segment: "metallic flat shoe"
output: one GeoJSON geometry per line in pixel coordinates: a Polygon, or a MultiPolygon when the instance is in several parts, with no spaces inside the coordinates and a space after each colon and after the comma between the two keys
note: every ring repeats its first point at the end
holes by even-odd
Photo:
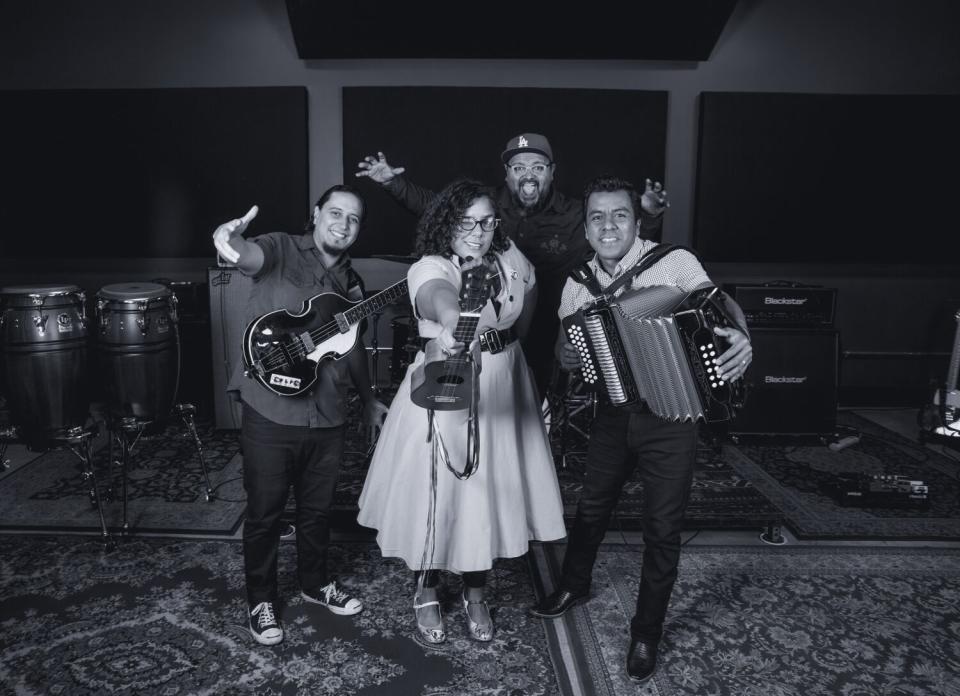
{"type": "Polygon", "coordinates": [[[469,632],[474,639],[481,642],[489,642],[493,639],[494,629],[492,619],[489,626],[481,626],[472,620],[469,611],[469,605],[473,605],[482,604],[486,610],[489,617],[489,608],[485,600],[475,601],[468,600],[462,594],[462,600],[465,613],[467,617],[469,632]]]}
{"type": "Polygon", "coordinates": [[[446,635],[439,601],[431,601],[420,604],[415,601],[413,607],[415,610],[415,616],[419,635],[426,643],[433,644],[438,644],[443,643],[446,639],[446,635]],[[440,614],[441,624],[440,628],[429,628],[422,625],[419,620],[419,616],[416,614],[416,610],[436,605],[440,614]]]}

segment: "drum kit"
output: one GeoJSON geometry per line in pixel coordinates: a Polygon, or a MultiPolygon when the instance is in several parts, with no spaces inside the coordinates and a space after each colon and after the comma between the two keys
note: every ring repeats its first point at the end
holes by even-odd
{"type": "Polygon", "coordinates": [[[96,293],[94,322],[89,322],[85,292],[75,284],[0,287],[0,392],[5,393],[13,427],[0,433],[0,461],[9,443],[19,441],[37,452],[65,446],[81,460],[92,503],[98,511],[104,545],[112,545],[103,512],[102,499],[92,459],[93,440],[100,434],[100,423],[90,416],[94,386],[101,388],[105,407],[103,416],[109,436],[111,466],[122,466],[123,534],[130,532],[127,519],[127,470],[134,447],[147,428],[162,424],[173,415],[180,417],[195,443],[206,484],[205,497],[209,503],[213,494],[194,417],[196,410],[192,404],[176,403],[180,370],[177,298],[168,287],[156,283],[136,282],[106,285],[96,293]],[[119,460],[113,455],[119,447],[119,460]]]}

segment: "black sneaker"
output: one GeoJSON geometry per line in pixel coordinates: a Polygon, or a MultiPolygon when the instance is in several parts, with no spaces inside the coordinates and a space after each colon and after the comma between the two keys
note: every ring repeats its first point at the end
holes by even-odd
{"type": "Polygon", "coordinates": [[[274,645],[280,643],[283,639],[283,631],[276,619],[273,602],[261,602],[250,611],[249,620],[249,629],[254,639],[259,643],[265,645],[274,645]]]}
{"type": "Polygon", "coordinates": [[[336,581],[331,582],[315,591],[302,590],[301,594],[303,598],[310,602],[320,604],[327,607],[332,613],[340,615],[354,615],[363,610],[363,604],[359,599],[351,597],[340,587],[336,581]]]}

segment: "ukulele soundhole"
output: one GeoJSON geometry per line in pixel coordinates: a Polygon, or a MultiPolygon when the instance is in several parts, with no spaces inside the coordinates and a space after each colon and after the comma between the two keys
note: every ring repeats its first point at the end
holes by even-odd
{"type": "Polygon", "coordinates": [[[454,374],[445,374],[437,377],[436,382],[442,385],[450,385],[457,386],[464,383],[464,378],[458,375],[454,374]]]}

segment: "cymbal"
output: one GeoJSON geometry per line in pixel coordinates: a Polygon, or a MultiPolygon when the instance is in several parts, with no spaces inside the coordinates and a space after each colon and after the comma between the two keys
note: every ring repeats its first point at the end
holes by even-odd
{"type": "Polygon", "coordinates": [[[412,256],[385,254],[373,255],[370,257],[373,258],[407,264],[412,264],[419,260],[418,257],[412,256]]]}

